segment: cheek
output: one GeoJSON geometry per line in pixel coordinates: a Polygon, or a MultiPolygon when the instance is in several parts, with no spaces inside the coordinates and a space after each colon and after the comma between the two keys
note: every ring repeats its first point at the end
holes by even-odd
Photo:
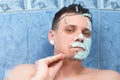
{"type": "Polygon", "coordinates": [[[61,33],[61,35],[56,37],[55,42],[56,49],[57,47],[62,48],[68,48],[72,42],[73,40],[73,38],[72,37],[67,35],[62,35],[61,33]]]}

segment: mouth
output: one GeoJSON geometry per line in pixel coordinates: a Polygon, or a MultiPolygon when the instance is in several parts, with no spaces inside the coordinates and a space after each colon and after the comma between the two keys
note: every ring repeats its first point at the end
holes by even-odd
{"type": "Polygon", "coordinates": [[[82,45],[84,44],[79,42],[75,42],[73,43],[72,43],[71,47],[76,50],[76,52],[82,51],[83,52],[87,51],[86,50],[84,45],[82,45]]]}
{"type": "Polygon", "coordinates": [[[77,47],[72,47],[78,52],[79,51],[83,51],[84,53],[85,49],[83,47],[75,46],[77,47]]]}

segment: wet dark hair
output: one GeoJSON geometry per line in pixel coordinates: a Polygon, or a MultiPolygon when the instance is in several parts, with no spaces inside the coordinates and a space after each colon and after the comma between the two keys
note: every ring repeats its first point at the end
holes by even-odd
{"type": "MultiPolygon", "coordinates": [[[[86,14],[84,13],[89,14],[91,14],[87,8],[83,8],[80,4],[72,4],[67,7],[64,7],[58,11],[55,15],[53,19],[52,26],[52,30],[55,30],[53,31],[57,30],[57,24],[59,21],[62,15],[66,13],[74,13],[79,14],[77,13],[82,14],[86,14]],[[76,12],[76,6],[78,8],[76,12]]],[[[91,19],[92,18],[88,17],[90,20],[91,22],[91,19]]],[[[86,17],[87,17],[87,16],[86,15],[86,17]]]]}

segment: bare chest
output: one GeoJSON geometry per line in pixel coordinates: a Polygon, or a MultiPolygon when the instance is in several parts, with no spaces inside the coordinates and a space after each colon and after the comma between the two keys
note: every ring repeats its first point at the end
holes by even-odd
{"type": "Polygon", "coordinates": [[[92,74],[88,75],[82,75],[70,77],[62,78],[54,79],[57,80],[102,80],[95,74],[92,74]]]}

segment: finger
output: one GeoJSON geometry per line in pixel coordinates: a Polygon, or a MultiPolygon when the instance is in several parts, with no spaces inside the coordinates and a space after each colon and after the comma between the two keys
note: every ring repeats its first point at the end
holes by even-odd
{"type": "Polygon", "coordinates": [[[36,62],[38,63],[42,61],[46,63],[48,65],[54,62],[61,60],[65,58],[65,55],[61,53],[60,54],[50,57],[45,58],[38,61],[36,62]]]}
{"type": "Polygon", "coordinates": [[[54,79],[56,75],[63,63],[63,60],[58,61],[55,65],[54,65],[49,68],[49,72],[51,80],[52,79],[54,79]]]}
{"type": "Polygon", "coordinates": [[[52,73],[54,73],[52,72],[57,73],[61,66],[62,66],[63,62],[63,60],[58,61],[55,65],[51,66],[50,67],[50,72],[52,73]]]}
{"type": "Polygon", "coordinates": [[[45,60],[48,65],[52,63],[56,62],[65,58],[65,55],[61,53],[60,54],[50,57],[46,58],[45,60]]]}
{"type": "MultiPolygon", "coordinates": [[[[48,73],[48,66],[44,61],[40,61],[40,62],[36,64],[36,68],[35,80],[39,80],[37,79],[36,78],[36,77],[39,78],[42,78],[40,77],[45,78],[46,75],[47,77],[48,73]]],[[[38,79],[40,80],[42,79],[38,79]]]]}

